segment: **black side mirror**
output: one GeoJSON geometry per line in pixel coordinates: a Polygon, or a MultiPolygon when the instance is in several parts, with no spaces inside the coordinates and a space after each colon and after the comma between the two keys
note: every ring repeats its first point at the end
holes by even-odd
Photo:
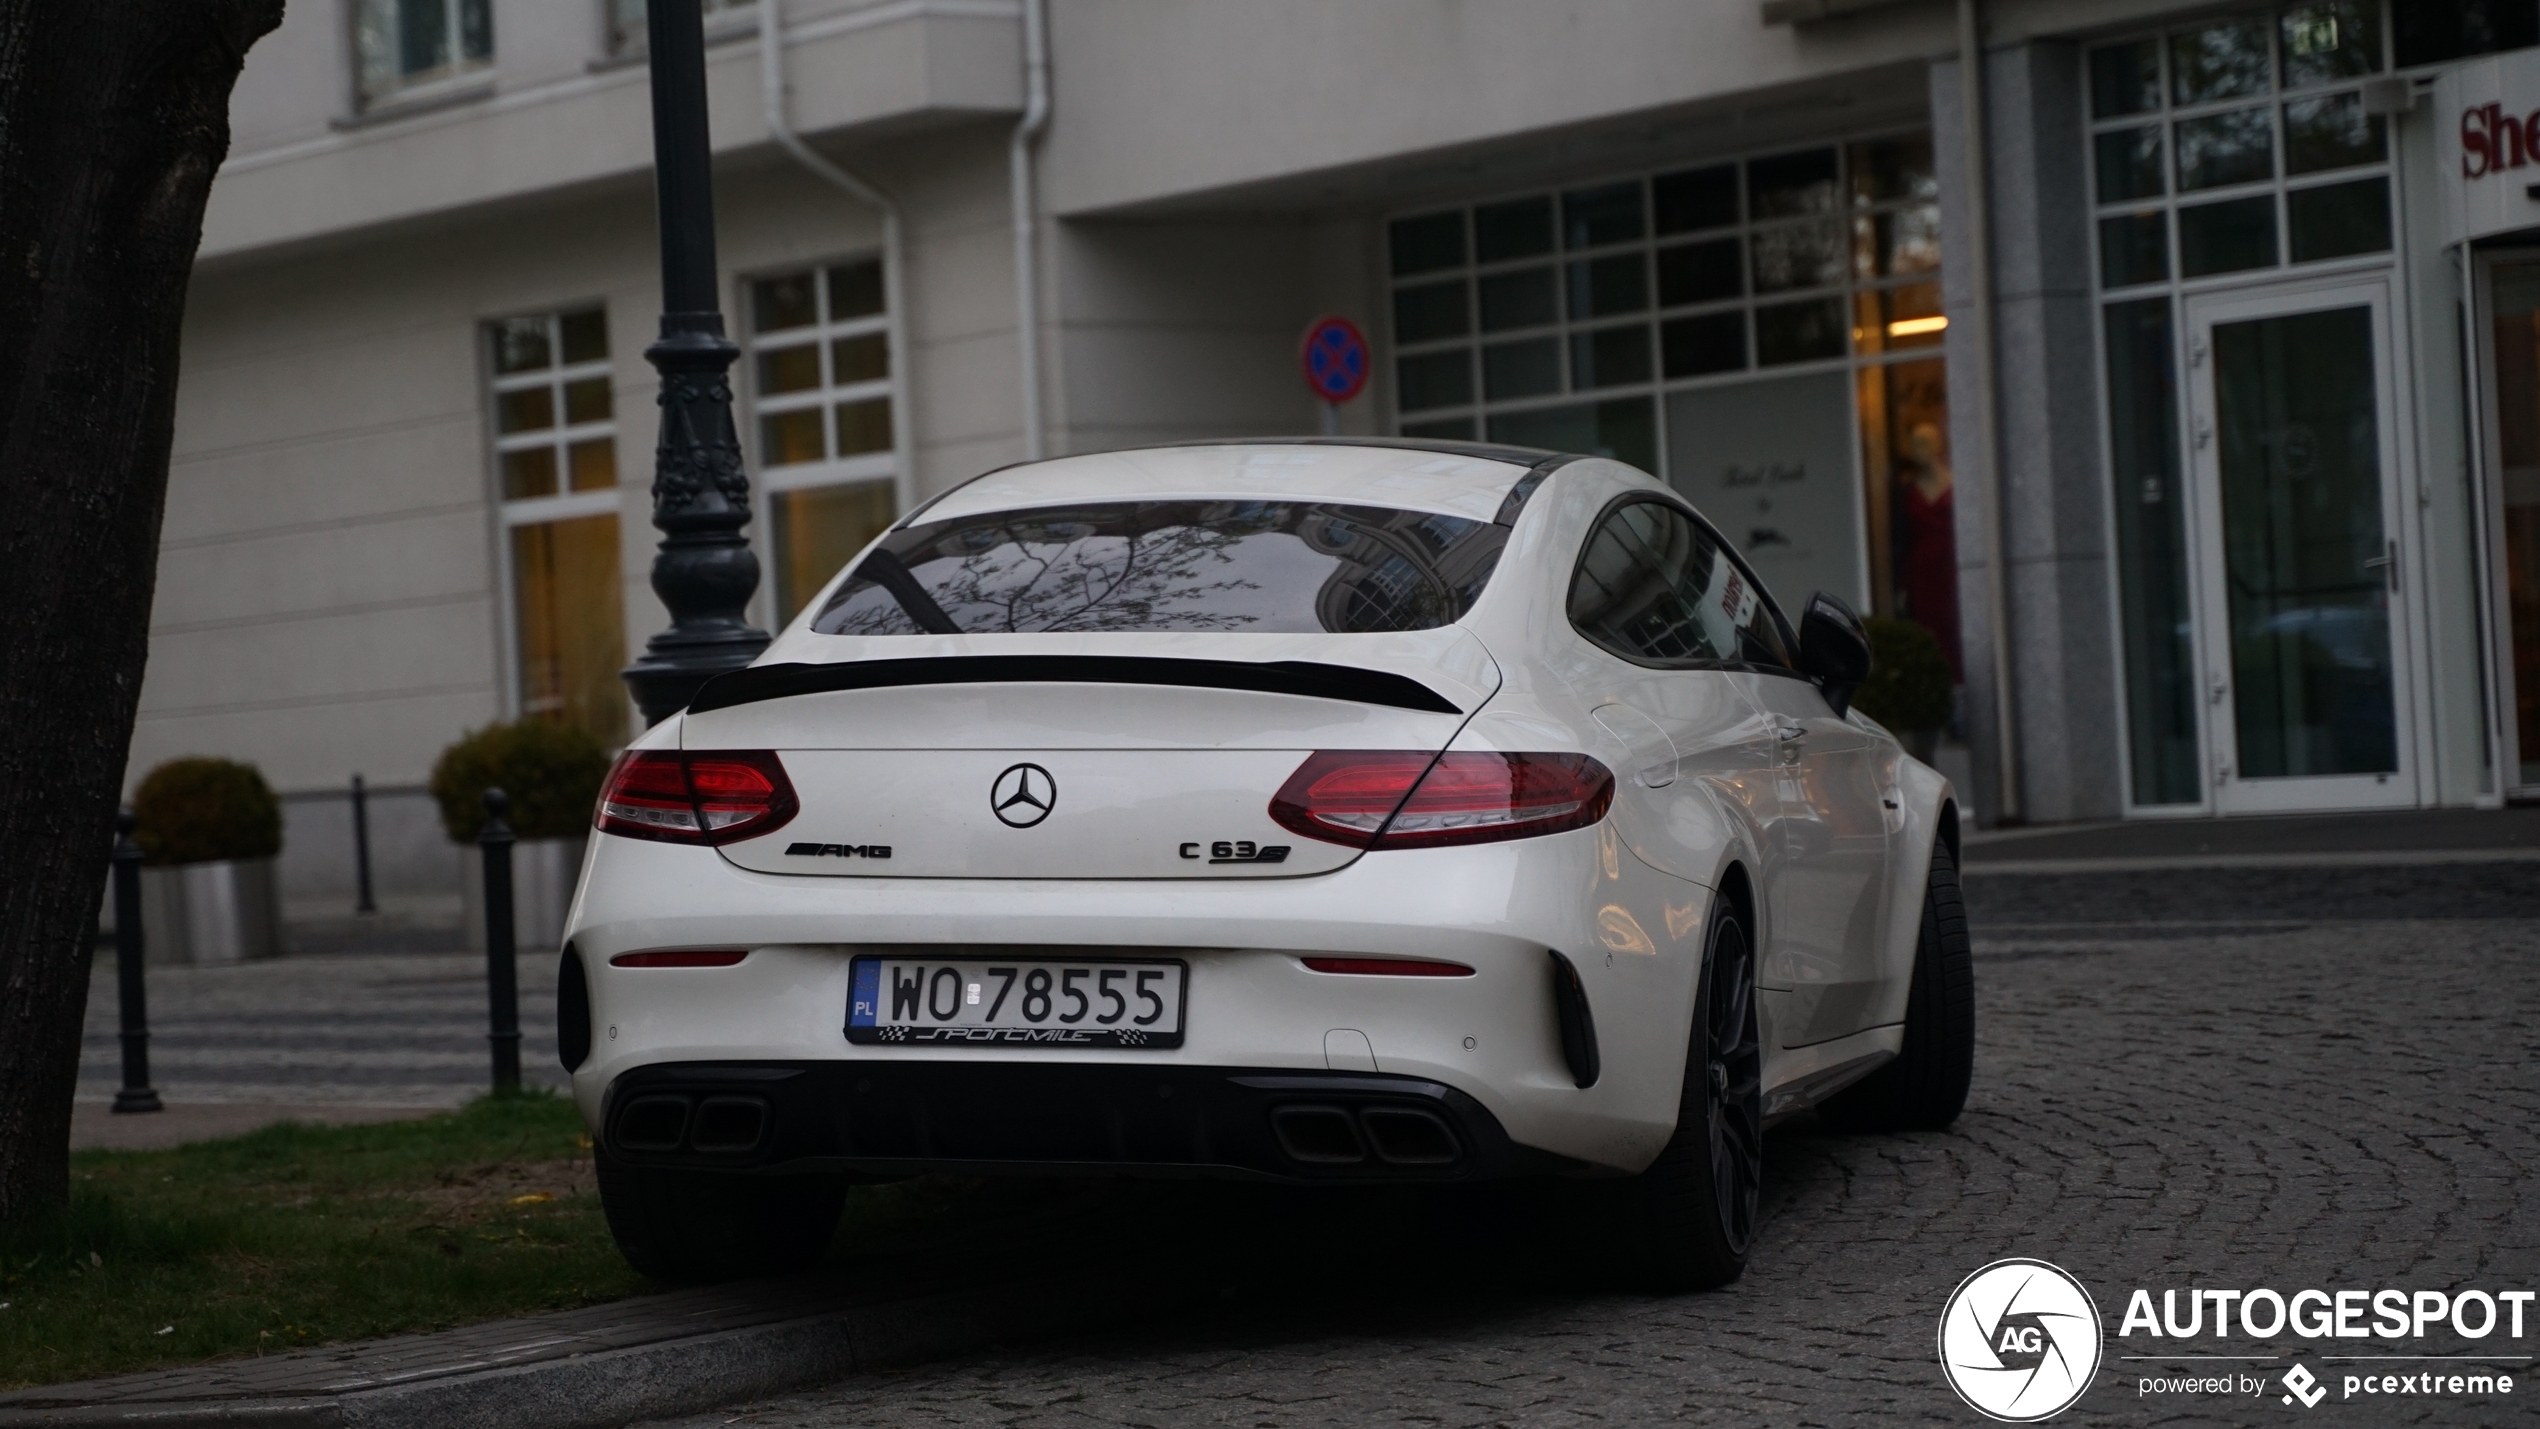
{"type": "Polygon", "coordinates": [[[1869,676],[1872,663],[1871,649],[1861,618],[1844,600],[1821,590],[1812,595],[1800,624],[1798,660],[1800,672],[1817,681],[1837,716],[1846,714],[1852,694],[1869,676]]]}

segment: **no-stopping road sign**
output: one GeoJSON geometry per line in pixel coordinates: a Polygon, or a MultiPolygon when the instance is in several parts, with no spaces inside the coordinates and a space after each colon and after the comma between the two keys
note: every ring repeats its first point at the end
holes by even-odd
{"type": "Polygon", "coordinates": [[[1309,326],[1300,349],[1300,363],[1307,382],[1321,400],[1334,404],[1350,401],[1363,390],[1371,369],[1369,346],[1362,332],[1347,318],[1327,315],[1309,326]]]}

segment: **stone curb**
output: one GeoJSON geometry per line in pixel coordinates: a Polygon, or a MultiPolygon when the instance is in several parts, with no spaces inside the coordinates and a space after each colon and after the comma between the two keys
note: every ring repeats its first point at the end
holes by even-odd
{"type": "MultiPolygon", "coordinates": [[[[0,1404],[0,1427],[130,1425],[158,1429],[612,1429],[636,1420],[690,1413],[1021,1339],[1100,1326],[1124,1318],[1132,1308],[1124,1297],[1099,1291],[1088,1295],[1081,1284],[1026,1284],[859,1305],[764,1323],[515,1365],[419,1377],[410,1383],[322,1393],[190,1401],[177,1397],[102,1403],[46,1403],[47,1389],[19,1392],[20,1407],[0,1404]]],[[[48,1387],[64,1397],[79,1385],[48,1387]]]]}

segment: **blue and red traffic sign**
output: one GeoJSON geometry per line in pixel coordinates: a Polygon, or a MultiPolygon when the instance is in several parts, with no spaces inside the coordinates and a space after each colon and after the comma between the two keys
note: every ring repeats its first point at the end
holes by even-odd
{"type": "Polygon", "coordinates": [[[1370,348],[1362,332],[1346,318],[1329,315],[1314,322],[1307,331],[1300,352],[1301,365],[1308,384],[1320,399],[1335,404],[1349,401],[1363,390],[1371,370],[1370,348]]]}

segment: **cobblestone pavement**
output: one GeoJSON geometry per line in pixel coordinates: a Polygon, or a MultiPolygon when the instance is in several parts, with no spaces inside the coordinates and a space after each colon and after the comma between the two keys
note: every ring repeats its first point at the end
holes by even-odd
{"type": "MultiPolygon", "coordinates": [[[[256,1103],[434,1107],[458,1105],[487,1089],[490,1077],[488,1001],[484,958],[462,954],[400,954],[293,957],[225,966],[160,966],[147,971],[152,1083],[169,1104],[256,1103]]],[[[554,1042],[555,954],[537,953],[519,957],[523,1076],[531,1085],[564,1086],[554,1042]]],[[[92,971],[78,1092],[81,1102],[110,1101],[121,1080],[117,986],[110,956],[92,971]]]]}
{"type": "MultiPolygon", "coordinates": [[[[1715,1294],[1657,1298],[1622,1287],[1608,1268],[1629,1251],[1600,1242],[1589,1202],[1560,1189],[1453,1198],[1395,1193],[1304,1196],[1205,1186],[1129,1187],[1083,1224],[1120,1245],[1122,1273],[1152,1279],[1167,1310],[1138,1325],[675,1421],[677,1426],[1491,1425],[1980,1422],[1944,1385],[1933,1355],[1940,1307],[1962,1276],[2006,1255],[2043,1257],[2080,1275],[2108,1321],[2107,1366],[2065,1423],[2240,1423],[2296,1416],[2279,1398],[2139,1397],[2142,1375],[2178,1369],[2120,1355],[2265,1352],[2262,1346],[2114,1337],[2130,1288],[2508,1289],[2540,1287],[2535,997],[2540,921],[2459,919],[2137,925],[1992,923],[1979,944],[1980,1056],[1969,1110],[1949,1133],[1851,1137],[1796,1123],[1771,1135],[1764,1224],[1747,1278],[1715,1294]],[[1156,1234],[1138,1233],[1138,1207],[1155,1207],[1156,1234]]],[[[2509,1400],[2325,1402],[2319,1412],[2355,1423],[2483,1424],[2534,1420],[2540,1367],[2523,1359],[2509,1400]]],[[[2326,1361],[2317,1350],[2528,1353],[2540,1339],[2538,1322],[2525,1339],[2318,1346],[2302,1358],[2331,1382],[2359,1365],[2326,1361]]]]}

